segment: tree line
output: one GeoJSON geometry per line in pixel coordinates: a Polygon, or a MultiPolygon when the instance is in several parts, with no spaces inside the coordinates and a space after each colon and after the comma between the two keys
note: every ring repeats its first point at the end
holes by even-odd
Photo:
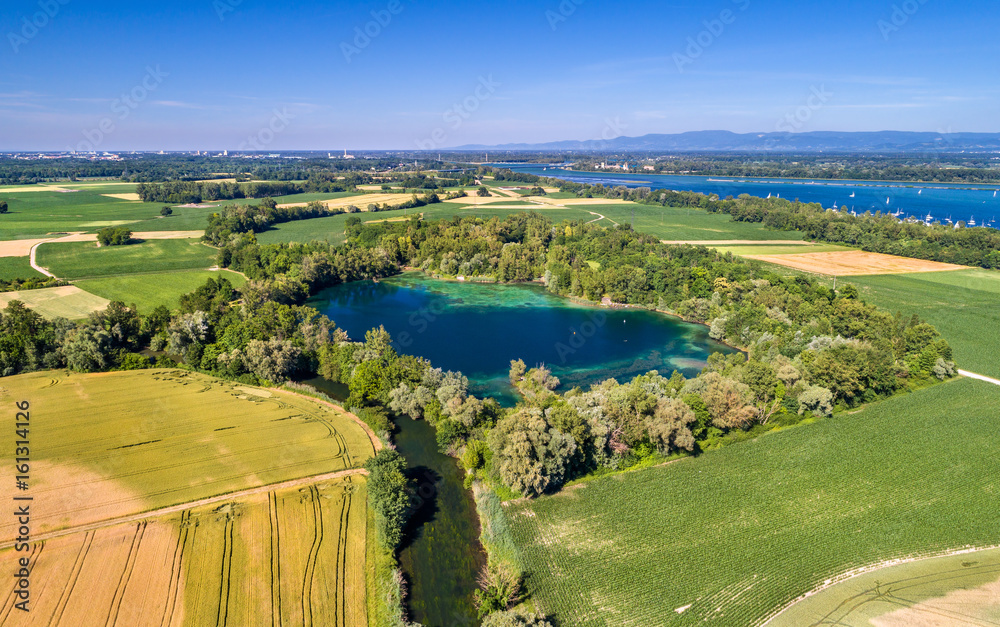
{"type": "Polygon", "coordinates": [[[761,223],[772,229],[804,232],[810,239],[859,247],[866,251],[991,269],[1000,268],[1000,230],[989,228],[957,228],[939,224],[927,225],[921,222],[906,222],[880,212],[856,215],[824,208],[818,203],[805,203],[778,198],[761,198],[744,194],[736,198],[721,199],[718,195],[664,190],[653,190],[647,187],[632,188],[560,182],[560,190],[589,198],[616,198],[648,205],[697,208],[708,212],[729,214],[733,221],[761,223]]]}

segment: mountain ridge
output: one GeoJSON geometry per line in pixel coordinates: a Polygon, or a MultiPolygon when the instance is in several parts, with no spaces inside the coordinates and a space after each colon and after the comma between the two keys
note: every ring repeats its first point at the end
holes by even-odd
{"type": "Polygon", "coordinates": [[[983,152],[1000,151],[1000,133],[952,133],[893,131],[859,132],[818,131],[802,133],[773,132],[767,133],[741,133],[708,130],[673,134],[651,134],[635,137],[622,136],[607,140],[570,140],[532,144],[516,143],[493,145],[473,144],[456,147],[451,150],[489,150],[611,152],[622,151],[759,152],[983,152]]]}

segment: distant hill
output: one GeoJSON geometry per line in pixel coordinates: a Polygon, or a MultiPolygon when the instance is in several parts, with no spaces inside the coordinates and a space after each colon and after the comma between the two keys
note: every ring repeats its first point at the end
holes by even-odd
{"type": "Polygon", "coordinates": [[[456,150],[573,151],[626,152],[642,151],[771,152],[922,152],[933,151],[956,152],[990,152],[1000,150],[1000,133],[950,133],[885,131],[879,132],[824,132],[790,133],[780,132],[739,134],[727,131],[700,131],[677,134],[651,134],[639,137],[620,137],[608,140],[564,141],[535,144],[472,145],[460,146],[456,150]]]}

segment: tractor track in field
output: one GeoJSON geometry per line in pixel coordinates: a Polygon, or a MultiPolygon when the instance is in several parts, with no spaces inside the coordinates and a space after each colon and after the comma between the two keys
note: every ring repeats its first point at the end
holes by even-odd
{"type": "MultiPolygon", "coordinates": [[[[369,475],[367,470],[359,468],[300,478],[210,497],[135,514],[133,514],[46,533],[36,534],[33,539],[36,542],[126,524],[143,522],[151,518],[183,512],[190,509],[243,498],[253,495],[302,486],[310,486],[321,482],[334,480],[357,475],[369,475]]],[[[0,544],[0,550],[11,548],[17,542],[11,541],[0,544]]]]}

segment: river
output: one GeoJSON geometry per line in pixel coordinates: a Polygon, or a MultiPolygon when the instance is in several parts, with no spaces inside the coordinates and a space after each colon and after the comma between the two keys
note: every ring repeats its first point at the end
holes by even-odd
{"type": "MultiPolygon", "coordinates": [[[[434,428],[428,422],[399,418],[393,440],[398,452],[405,458],[414,492],[413,499],[414,512],[406,530],[399,556],[400,564],[407,577],[409,592],[407,603],[410,620],[428,627],[471,627],[479,624],[473,601],[473,592],[478,586],[476,579],[487,558],[479,541],[479,519],[471,492],[464,488],[464,473],[457,460],[438,452],[434,428]]],[[[318,378],[304,382],[342,403],[350,392],[345,385],[318,378]]]]}
{"type": "Polygon", "coordinates": [[[718,195],[722,198],[744,194],[761,197],[776,196],[790,200],[819,203],[826,208],[853,210],[860,214],[866,211],[898,214],[902,218],[913,217],[923,221],[927,218],[943,223],[975,220],[977,226],[996,226],[1000,211],[1000,187],[994,185],[897,182],[867,182],[814,179],[810,180],[739,177],[659,175],[649,173],[603,172],[578,172],[555,167],[510,165],[511,169],[532,174],[593,185],[601,183],[606,186],[647,187],[718,195]]]}

